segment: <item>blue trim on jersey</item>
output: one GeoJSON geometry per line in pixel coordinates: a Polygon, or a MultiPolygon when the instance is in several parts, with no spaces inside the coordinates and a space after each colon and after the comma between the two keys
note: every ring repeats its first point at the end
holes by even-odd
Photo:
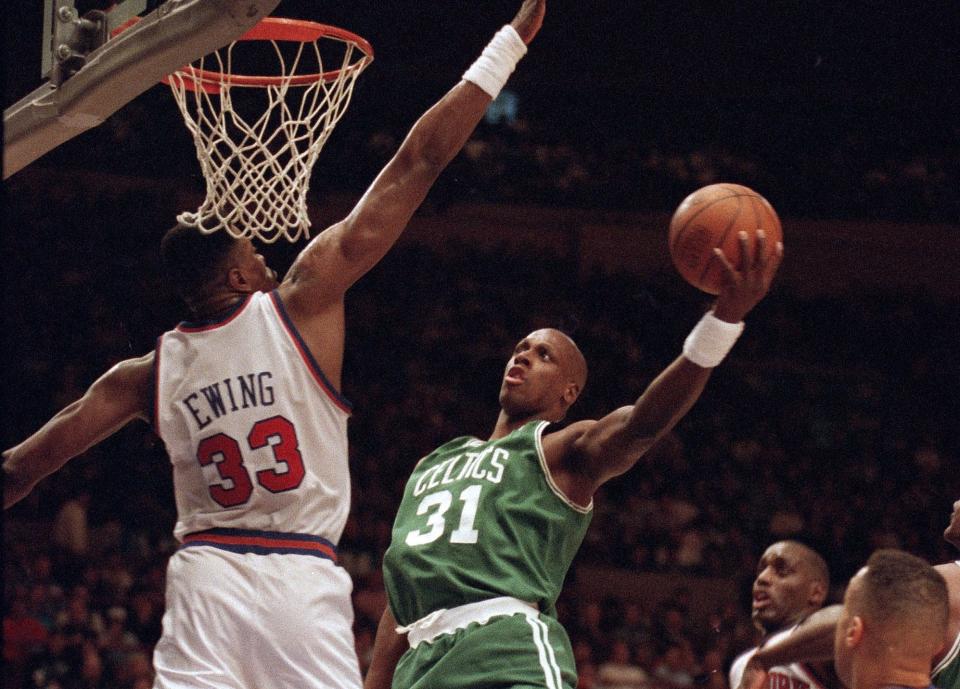
{"type": "Polygon", "coordinates": [[[336,562],[335,558],[333,558],[323,553],[296,548],[269,547],[250,545],[241,545],[223,544],[212,542],[200,540],[182,544],[177,549],[184,549],[197,546],[207,546],[239,554],[258,554],[262,555],[277,554],[288,554],[309,555],[336,562]]]}
{"type": "Polygon", "coordinates": [[[184,537],[179,549],[197,546],[208,546],[236,553],[269,554],[298,554],[315,556],[337,562],[337,549],[334,544],[321,536],[306,534],[251,530],[221,527],[188,534],[184,537]]]}
{"type": "Polygon", "coordinates": [[[291,319],[279,294],[278,289],[274,289],[270,294],[280,316],[288,330],[292,334],[311,369],[328,393],[332,396],[350,412],[353,407],[352,403],[344,397],[336,387],[332,385],[325,375],[291,319]]]}
{"type": "Polygon", "coordinates": [[[298,533],[270,531],[227,527],[216,527],[188,534],[188,536],[216,535],[246,537],[253,537],[283,540],[292,540],[322,544],[334,548],[336,547],[332,542],[319,535],[298,533]]]}

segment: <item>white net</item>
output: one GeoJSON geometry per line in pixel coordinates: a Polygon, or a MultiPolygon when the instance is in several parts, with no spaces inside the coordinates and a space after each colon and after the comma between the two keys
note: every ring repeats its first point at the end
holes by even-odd
{"type": "MultiPolygon", "coordinates": [[[[181,213],[177,220],[207,232],[223,229],[238,237],[252,237],[271,244],[282,236],[292,243],[310,232],[307,199],[313,166],[326,140],[347,109],[357,77],[372,60],[372,51],[366,42],[341,30],[305,22],[296,23],[322,29],[319,36],[295,34],[296,38],[249,38],[253,33],[170,75],[167,80],[193,138],[206,185],[206,199],[196,211],[181,213]],[[259,74],[266,63],[272,68],[270,76],[239,76],[251,72],[259,74]]],[[[267,18],[259,25],[260,35],[277,35],[270,23],[292,21],[267,18]]]]}

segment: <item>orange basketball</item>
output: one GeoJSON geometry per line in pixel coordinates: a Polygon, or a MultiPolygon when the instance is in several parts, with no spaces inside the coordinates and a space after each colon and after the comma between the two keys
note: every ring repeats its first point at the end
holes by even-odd
{"type": "Polygon", "coordinates": [[[722,285],[723,267],[712,250],[719,246],[734,267],[740,268],[740,253],[739,232],[746,231],[749,237],[748,245],[752,256],[755,250],[757,229],[763,229],[766,236],[765,253],[772,258],[778,241],[782,241],[782,228],[778,215],[766,199],[748,187],[729,183],[719,183],[703,187],[686,197],[675,211],[669,226],[669,250],[674,265],[682,277],[692,285],[709,294],[718,294],[722,285]]]}

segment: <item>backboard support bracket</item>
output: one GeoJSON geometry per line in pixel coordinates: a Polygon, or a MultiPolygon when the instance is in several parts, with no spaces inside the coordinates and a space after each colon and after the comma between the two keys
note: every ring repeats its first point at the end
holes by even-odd
{"type": "Polygon", "coordinates": [[[52,55],[48,81],[4,111],[3,179],[8,178],[44,154],[80,133],[98,125],[119,109],[178,68],[218,49],[244,33],[275,9],[280,0],[168,0],[116,37],[108,38],[109,30],[117,20],[96,12],[77,18],[73,0],[56,0],[49,17],[52,55]]]}

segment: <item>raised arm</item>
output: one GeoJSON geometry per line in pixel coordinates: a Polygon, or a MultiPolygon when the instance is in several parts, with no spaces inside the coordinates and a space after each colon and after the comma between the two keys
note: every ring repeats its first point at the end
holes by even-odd
{"type": "Polygon", "coordinates": [[[460,82],[446,94],[417,121],[398,150],[347,217],[318,235],[304,250],[293,264],[281,288],[281,294],[292,311],[304,315],[323,309],[325,304],[341,298],[345,290],[377,263],[395,242],[441,172],[463,147],[490,103],[541,26],[545,10],[545,0],[525,0],[510,26],[500,31],[460,82]]]}
{"type": "Polygon", "coordinates": [[[148,418],[153,377],[153,352],[140,358],[127,360],[117,364],[95,382],[80,399],[65,407],[36,432],[20,444],[3,452],[4,494],[4,509],[8,508],[26,496],[40,480],[56,471],[68,461],[115,432],[135,418],[148,418]]]}
{"type": "Polygon", "coordinates": [[[587,421],[574,424],[564,432],[557,433],[553,448],[546,444],[552,436],[546,436],[545,445],[552,471],[555,467],[568,475],[569,496],[587,500],[601,483],[628,470],[655,443],[674,427],[698,399],[712,371],[732,345],[742,328],[741,320],[766,295],[782,257],[782,244],[771,261],[765,258],[763,233],[759,231],[755,255],[752,259],[746,234],[741,234],[741,270],[737,270],[718,249],[718,258],[724,266],[726,280],[711,312],[704,317],[684,343],[684,353],[659,374],[633,405],[623,407],[596,421],[587,421]],[[557,464],[551,462],[551,448],[557,464]]]}
{"type": "Polygon", "coordinates": [[[396,632],[397,623],[388,605],[379,623],[374,643],[371,663],[364,680],[364,689],[391,689],[393,674],[398,661],[409,646],[406,637],[396,632]]]}
{"type": "Polygon", "coordinates": [[[835,631],[843,605],[832,605],[817,611],[804,620],[793,632],[765,645],[756,651],[747,662],[738,687],[731,687],[731,689],[761,689],[767,685],[767,672],[770,668],[798,662],[807,663],[829,661],[833,660],[834,638],[835,631]]]}

